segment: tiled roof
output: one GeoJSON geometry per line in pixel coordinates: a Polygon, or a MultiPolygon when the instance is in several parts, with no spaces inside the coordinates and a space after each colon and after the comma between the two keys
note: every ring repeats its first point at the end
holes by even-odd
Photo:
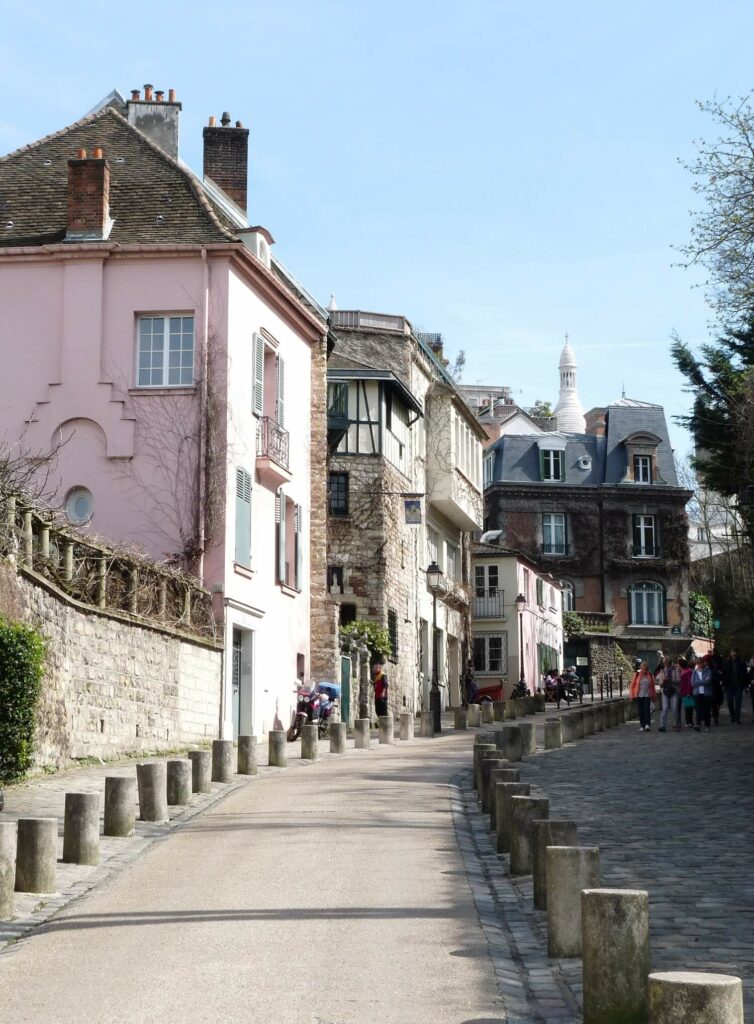
{"type": "Polygon", "coordinates": [[[67,162],[82,147],[89,152],[101,146],[110,167],[110,215],[114,223],[108,240],[117,243],[206,243],[226,241],[235,238],[235,231],[219,209],[208,199],[198,179],[186,168],[173,160],[114,109],[108,106],[62,130],[0,158],[0,247],[29,246],[61,242],[65,238],[67,214],[67,162]]]}

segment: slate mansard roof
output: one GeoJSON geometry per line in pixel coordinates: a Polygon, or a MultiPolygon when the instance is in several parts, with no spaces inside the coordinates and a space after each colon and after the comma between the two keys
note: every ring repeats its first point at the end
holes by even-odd
{"type": "MultiPolygon", "coordinates": [[[[622,400],[607,407],[605,437],[589,434],[561,434],[565,439],[565,486],[590,486],[617,485],[624,479],[627,469],[626,440],[634,436],[647,434],[659,439],[656,449],[657,468],[664,484],[670,487],[680,488],[677,476],[663,408],[657,405],[622,400]]],[[[487,457],[493,456],[494,464],[491,483],[540,484],[547,487],[562,486],[555,481],[541,481],[540,462],[540,448],[548,447],[546,435],[504,435],[488,448],[487,457]]]]}
{"type": "Polygon", "coordinates": [[[62,243],[66,234],[68,162],[81,147],[90,152],[100,146],[110,167],[110,215],[114,223],[107,241],[124,244],[220,243],[235,240],[238,232],[215,203],[209,198],[198,178],[185,166],[172,159],[112,107],[105,107],[60,131],[0,158],[0,248],[62,243]]]}

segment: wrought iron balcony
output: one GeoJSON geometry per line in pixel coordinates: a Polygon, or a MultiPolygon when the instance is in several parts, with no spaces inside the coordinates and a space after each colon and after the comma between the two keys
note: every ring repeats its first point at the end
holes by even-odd
{"type": "Polygon", "coordinates": [[[261,475],[270,477],[269,482],[277,485],[290,480],[289,459],[289,433],[283,428],[271,417],[262,417],[259,421],[257,431],[257,466],[261,475]]]}
{"type": "Polygon", "coordinates": [[[474,601],[474,617],[478,619],[485,618],[502,618],[504,615],[503,591],[486,591],[481,593],[477,590],[474,601]]]}
{"type": "Polygon", "coordinates": [[[659,545],[653,545],[649,544],[642,545],[638,544],[634,544],[632,549],[633,557],[638,558],[656,558],[660,557],[660,550],[659,545]]]}

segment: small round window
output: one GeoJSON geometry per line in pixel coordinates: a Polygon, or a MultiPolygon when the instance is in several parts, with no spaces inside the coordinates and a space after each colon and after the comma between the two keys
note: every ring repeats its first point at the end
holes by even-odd
{"type": "Polygon", "coordinates": [[[69,493],[66,499],[65,507],[67,516],[70,522],[78,524],[86,523],[91,519],[93,512],[93,498],[91,493],[86,487],[75,487],[69,493]]]}

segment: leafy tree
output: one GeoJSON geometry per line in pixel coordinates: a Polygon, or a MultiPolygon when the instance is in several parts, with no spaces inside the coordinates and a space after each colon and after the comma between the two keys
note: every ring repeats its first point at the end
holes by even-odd
{"type": "Polygon", "coordinates": [[[23,777],[33,763],[33,743],[46,649],[44,640],[36,630],[29,626],[0,619],[0,709],[0,782],[14,782],[23,777]]]}
{"type": "Polygon", "coordinates": [[[534,405],[529,411],[530,415],[534,417],[551,417],[553,413],[550,401],[537,400],[534,405]]]}
{"type": "Polygon", "coordinates": [[[350,639],[363,638],[369,650],[372,660],[391,656],[392,648],[388,629],[374,622],[363,620],[356,620],[340,628],[340,639],[350,639]]]}

